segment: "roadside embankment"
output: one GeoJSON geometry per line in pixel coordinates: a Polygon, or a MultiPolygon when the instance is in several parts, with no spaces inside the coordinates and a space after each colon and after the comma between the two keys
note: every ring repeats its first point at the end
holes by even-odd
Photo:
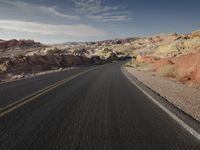
{"type": "Polygon", "coordinates": [[[136,68],[126,67],[127,71],[137,78],[137,79],[150,88],[154,91],[161,95],[161,96],[165,98],[171,103],[177,107],[182,110],[186,113],[191,116],[195,119],[200,122],[200,90],[193,87],[190,87],[179,82],[173,81],[162,77],[156,76],[154,72],[138,71],[136,68]]]}

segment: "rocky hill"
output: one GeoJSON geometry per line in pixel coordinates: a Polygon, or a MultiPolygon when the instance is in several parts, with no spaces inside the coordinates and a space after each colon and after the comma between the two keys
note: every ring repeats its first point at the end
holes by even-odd
{"type": "Polygon", "coordinates": [[[19,55],[23,55],[28,52],[31,51],[35,51],[36,49],[40,49],[46,47],[46,46],[38,42],[36,42],[32,40],[20,40],[12,39],[14,40],[3,41],[5,40],[0,40],[0,58],[5,57],[14,57],[19,55]]]}
{"type": "MultiPolygon", "coordinates": [[[[141,70],[151,71],[155,71],[157,75],[165,77],[172,79],[175,79],[184,83],[195,86],[200,86],[200,50],[200,32],[199,30],[186,35],[171,34],[157,37],[157,39],[162,39],[157,42],[154,40],[151,41],[150,39],[154,39],[155,37],[151,38],[147,38],[150,43],[143,47],[135,50],[133,54],[135,58],[129,65],[137,68],[141,70]]],[[[143,39],[142,41],[144,44],[146,40],[143,39]]]]}
{"type": "Polygon", "coordinates": [[[90,64],[100,64],[120,59],[121,60],[127,57],[127,55],[120,53],[116,52],[112,49],[107,49],[105,45],[101,47],[97,45],[102,45],[105,43],[111,45],[112,41],[108,42],[99,42],[94,43],[90,42],[82,43],[70,43],[64,44],[48,45],[44,45],[40,43],[29,40],[12,40],[6,41],[0,40],[0,80],[10,80],[25,77],[29,75],[46,71],[51,70],[55,70],[63,68],[83,65],[90,64]]]}
{"type": "Polygon", "coordinates": [[[8,41],[0,40],[0,79],[3,80],[9,79],[15,76],[23,76],[30,73],[42,72],[48,70],[53,70],[61,68],[76,66],[87,64],[98,64],[108,62],[115,60],[122,60],[128,57],[132,57],[133,59],[129,65],[141,69],[139,70],[155,71],[158,75],[170,78],[174,78],[184,83],[191,83],[195,85],[200,84],[200,73],[199,69],[200,61],[200,30],[192,32],[191,34],[181,34],[171,33],[139,38],[132,38],[108,40],[93,42],[70,42],[62,44],[43,45],[43,44],[29,40],[10,40],[8,41]]]}

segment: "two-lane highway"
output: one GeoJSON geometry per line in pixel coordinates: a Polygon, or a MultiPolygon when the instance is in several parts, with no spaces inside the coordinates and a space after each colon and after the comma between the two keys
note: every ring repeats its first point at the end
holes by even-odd
{"type": "Polygon", "coordinates": [[[158,107],[146,96],[129,81],[123,74],[120,69],[122,63],[114,63],[98,66],[88,67],[54,73],[18,81],[2,84],[0,84],[0,119],[0,150],[56,150],[124,150],[200,150],[200,142],[197,140],[185,130],[181,126],[158,107]],[[23,103],[18,101],[23,100],[23,103]]]}

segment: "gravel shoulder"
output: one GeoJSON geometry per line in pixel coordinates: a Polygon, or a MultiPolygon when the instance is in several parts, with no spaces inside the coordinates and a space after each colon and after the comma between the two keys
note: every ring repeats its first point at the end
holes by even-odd
{"type": "Polygon", "coordinates": [[[187,86],[181,83],[164,78],[156,76],[155,76],[153,72],[149,72],[139,71],[135,68],[133,68],[127,67],[126,70],[134,76],[140,81],[151,89],[165,98],[171,103],[187,114],[191,116],[195,119],[200,122],[200,90],[192,87],[187,86]]]}

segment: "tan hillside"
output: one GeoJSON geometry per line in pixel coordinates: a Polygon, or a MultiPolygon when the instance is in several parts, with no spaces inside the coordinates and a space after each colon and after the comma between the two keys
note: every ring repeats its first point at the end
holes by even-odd
{"type": "MultiPolygon", "coordinates": [[[[139,51],[136,53],[137,57],[128,65],[135,66],[133,67],[138,66],[134,64],[140,64],[140,66],[152,66],[145,69],[147,70],[156,71],[157,75],[169,78],[174,78],[184,83],[195,85],[200,85],[200,77],[199,79],[200,73],[199,68],[200,64],[199,59],[200,61],[200,30],[198,30],[186,35],[177,35],[177,34],[165,36],[159,43],[151,43],[151,47],[149,49],[145,48],[135,51],[139,51]],[[141,63],[145,64],[149,64],[147,65],[141,65],[141,63]]],[[[145,70],[144,67],[143,70],[145,70]]]]}

